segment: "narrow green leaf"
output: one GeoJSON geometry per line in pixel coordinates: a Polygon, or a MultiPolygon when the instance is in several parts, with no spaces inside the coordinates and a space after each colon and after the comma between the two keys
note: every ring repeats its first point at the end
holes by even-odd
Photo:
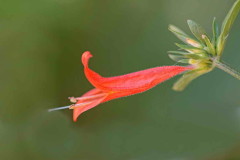
{"type": "Polygon", "coordinates": [[[192,81],[198,77],[208,72],[209,72],[209,70],[197,69],[198,70],[193,70],[186,73],[176,82],[175,82],[173,86],[173,90],[178,91],[183,91],[190,83],[192,81]]]}
{"type": "Polygon", "coordinates": [[[218,40],[217,47],[217,51],[218,55],[221,55],[224,48],[226,39],[233,24],[239,12],[240,8],[240,0],[237,0],[233,5],[232,7],[225,18],[222,24],[221,31],[221,33],[218,40]]]}
{"type": "Polygon", "coordinates": [[[203,51],[203,50],[198,48],[187,45],[186,45],[175,43],[175,45],[179,47],[179,48],[187,51],[191,53],[202,53],[203,51]]]}
{"type": "Polygon", "coordinates": [[[215,48],[213,44],[212,44],[210,40],[206,35],[202,35],[203,40],[204,38],[205,43],[207,46],[207,51],[213,55],[215,55],[215,48]]]}
{"type": "Polygon", "coordinates": [[[170,51],[168,52],[172,54],[169,54],[169,56],[170,58],[175,61],[180,62],[181,59],[194,59],[196,60],[203,59],[206,57],[198,54],[196,54],[187,52],[175,51],[170,51]]]}
{"type": "Polygon", "coordinates": [[[179,54],[184,55],[189,54],[189,52],[177,51],[168,51],[168,53],[179,54]]]}
{"type": "Polygon", "coordinates": [[[205,30],[198,24],[195,22],[191,20],[188,20],[187,22],[191,31],[197,39],[204,43],[204,41],[202,37],[202,35],[207,35],[205,30]]]}
{"type": "Polygon", "coordinates": [[[197,48],[192,46],[182,44],[176,43],[175,44],[175,45],[182,49],[186,50],[187,49],[196,49],[201,50],[197,48]]]}
{"type": "Polygon", "coordinates": [[[179,55],[169,54],[169,58],[173,60],[174,61],[178,62],[186,57],[183,57],[185,56],[179,55]]]}
{"type": "Polygon", "coordinates": [[[221,32],[221,36],[226,37],[228,36],[226,35],[228,35],[231,28],[239,12],[240,8],[240,0],[237,0],[232,7],[230,11],[229,11],[222,24],[221,32]]]}
{"type": "Polygon", "coordinates": [[[186,33],[177,27],[173,25],[170,24],[168,29],[172,32],[178,33],[186,37],[189,37],[186,33]]]}
{"type": "Polygon", "coordinates": [[[184,59],[177,61],[180,63],[187,63],[188,64],[189,63],[189,59],[184,59]]]}
{"type": "Polygon", "coordinates": [[[175,26],[173,25],[169,25],[169,28],[168,29],[177,37],[185,43],[193,46],[198,48],[202,48],[202,45],[197,41],[193,39],[184,32],[175,26]]]}
{"type": "Polygon", "coordinates": [[[189,54],[184,56],[187,58],[194,59],[196,60],[203,59],[203,57],[197,54],[189,54]]]}
{"type": "Polygon", "coordinates": [[[219,35],[219,27],[217,23],[216,22],[216,18],[214,17],[212,25],[213,36],[212,37],[212,43],[216,49],[216,45],[217,39],[219,35]]]}

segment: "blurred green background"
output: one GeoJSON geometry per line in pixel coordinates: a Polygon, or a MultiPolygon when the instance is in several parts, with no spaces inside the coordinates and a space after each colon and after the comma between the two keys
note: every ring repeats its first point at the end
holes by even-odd
{"type": "MultiPolygon", "coordinates": [[[[166,82],[145,93],[108,102],[88,111],[81,115],[76,123],[72,122],[72,112],[68,110],[59,111],[48,113],[47,109],[70,104],[67,97],[72,96],[79,96],[93,87],[89,83],[85,78],[80,60],[81,55],[85,50],[90,50],[94,56],[91,62],[91,67],[104,76],[114,76],[157,66],[176,64],[167,57],[167,51],[177,49],[173,42],[180,42],[168,30],[168,24],[173,24],[178,26],[189,33],[186,20],[191,18],[201,24],[210,33],[212,20],[214,16],[221,22],[235,0],[101,0],[20,0],[2,0],[0,4],[0,40],[1,62],[0,123],[0,160],[22,160],[26,159],[45,160],[139,160],[161,160],[240,159],[240,149],[234,148],[240,144],[240,82],[227,74],[217,69],[212,72],[197,79],[183,92],[174,92],[171,88],[177,77],[166,82]]],[[[240,37],[239,27],[240,22],[238,17],[231,31],[224,54],[223,59],[234,67],[240,69],[240,47],[239,43],[240,37]]]]}

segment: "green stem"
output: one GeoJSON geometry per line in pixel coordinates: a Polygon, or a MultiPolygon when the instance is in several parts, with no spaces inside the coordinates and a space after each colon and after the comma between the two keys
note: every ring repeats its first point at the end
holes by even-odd
{"type": "Polygon", "coordinates": [[[239,80],[240,80],[240,73],[237,71],[233,69],[227,65],[222,62],[218,61],[219,60],[214,60],[214,63],[216,67],[222,70],[231,75],[239,80]]]}

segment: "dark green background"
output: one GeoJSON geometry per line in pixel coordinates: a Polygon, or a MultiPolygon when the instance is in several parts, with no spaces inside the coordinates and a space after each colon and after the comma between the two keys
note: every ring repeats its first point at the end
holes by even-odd
{"type": "MultiPolygon", "coordinates": [[[[70,104],[67,97],[80,95],[92,88],[83,73],[83,69],[80,59],[82,53],[87,50],[91,51],[94,56],[91,62],[91,67],[104,76],[114,76],[157,66],[176,64],[167,57],[167,51],[176,49],[173,42],[180,42],[168,30],[168,24],[175,24],[189,33],[186,22],[187,19],[192,19],[200,23],[210,34],[212,20],[215,15],[220,23],[235,0],[73,0],[0,0],[0,7],[0,71],[1,75],[0,110],[0,160],[20,160],[24,159],[45,160],[165,160],[191,160],[204,159],[223,155],[229,153],[228,158],[217,158],[221,159],[231,159],[231,150],[240,143],[240,82],[232,77],[217,69],[212,72],[197,79],[183,92],[174,92],[171,87],[178,77],[168,81],[147,92],[126,98],[114,100],[99,106],[81,115],[76,123],[72,122],[72,112],[67,110],[48,113],[47,109],[70,104]]],[[[230,34],[224,54],[223,59],[234,67],[240,69],[240,44],[240,32],[239,28],[240,22],[238,17],[230,34]]]]}

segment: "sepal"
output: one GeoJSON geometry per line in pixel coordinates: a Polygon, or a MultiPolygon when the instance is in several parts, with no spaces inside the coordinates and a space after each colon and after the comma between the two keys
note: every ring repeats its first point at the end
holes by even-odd
{"type": "Polygon", "coordinates": [[[169,28],[168,29],[177,37],[182,41],[187,44],[197,48],[201,48],[203,47],[200,43],[189,36],[184,32],[180,29],[173,25],[169,25],[169,28]]]}
{"type": "Polygon", "coordinates": [[[207,69],[206,70],[200,69],[197,69],[190,71],[186,73],[176,82],[174,84],[172,89],[176,91],[183,91],[191,82],[192,81],[202,75],[209,72],[211,70],[207,69]]]}
{"type": "Polygon", "coordinates": [[[192,20],[188,20],[187,22],[191,31],[195,37],[203,43],[205,42],[203,38],[202,39],[202,35],[207,35],[206,32],[200,25],[193,21],[192,20]]]}

